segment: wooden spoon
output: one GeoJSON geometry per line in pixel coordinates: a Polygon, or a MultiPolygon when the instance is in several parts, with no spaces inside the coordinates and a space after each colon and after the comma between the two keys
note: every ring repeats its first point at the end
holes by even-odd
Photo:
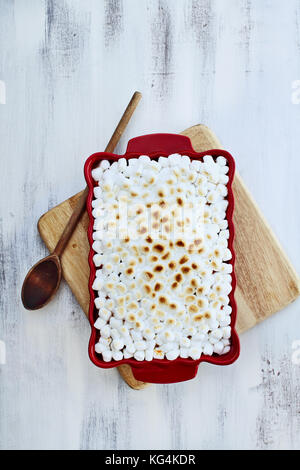
{"type": "MultiPolygon", "coordinates": [[[[21,296],[24,307],[29,310],[36,310],[46,305],[54,296],[57,291],[61,281],[62,271],[61,262],[60,258],[72,235],[85,208],[88,191],[88,187],[86,187],[63,232],[52,254],[41,260],[32,267],[25,278],[22,288],[21,296]]],[[[110,153],[114,150],[142,96],[140,92],[135,92],[132,97],[111,138],[105,150],[110,153]]]]}

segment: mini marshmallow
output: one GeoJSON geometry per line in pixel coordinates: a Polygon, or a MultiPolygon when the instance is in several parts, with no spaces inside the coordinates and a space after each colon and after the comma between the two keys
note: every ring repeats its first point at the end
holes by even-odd
{"type": "MultiPolygon", "coordinates": [[[[120,335],[119,331],[115,328],[112,328],[111,331],[111,336],[113,339],[114,340],[118,340],[120,339],[120,335]]],[[[113,348],[113,345],[112,346],[113,348]]]]}
{"type": "Polygon", "coordinates": [[[227,326],[222,328],[222,334],[224,339],[229,339],[231,336],[231,327],[229,326],[227,326]]]}
{"type": "Polygon", "coordinates": [[[103,170],[107,170],[110,166],[110,164],[108,160],[102,160],[100,164],[100,168],[103,170]]]}
{"type": "MultiPolygon", "coordinates": [[[[113,340],[111,344],[112,348],[116,350],[120,350],[123,349],[124,345],[124,341],[120,338],[117,338],[113,340]]],[[[117,331],[116,329],[115,331],[117,331]]]]}
{"type": "Polygon", "coordinates": [[[124,359],[128,359],[133,357],[133,354],[128,352],[126,349],[126,347],[123,352],[123,355],[124,359]]]}
{"type": "Polygon", "coordinates": [[[101,330],[101,328],[102,328],[106,325],[106,321],[103,319],[99,317],[98,317],[95,323],[94,322],[94,327],[97,329],[101,330]]]}
{"type": "Polygon", "coordinates": [[[175,350],[168,351],[166,354],[166,358],[171,361],[172,361],[178,358],[179,354],[179,349],[175,349],[175,350]]]}
{"type": "Polygon", "coordinates": [[[98,167],[94,169],[93,169],[91,173],[93,178],[95,181],[99,181],[101,178],[103,174],[103,167],[102,169],[100,165],[99,167],[98,167]]]}
{"type": "Polygon", "coordinates": [[[189,348],[191,343],[191,340],[187,337],[182,337],[180,341],[180,346],[183,348],[189,348]]]}
{"type": "Polygon", "coordinates": [[[145,165],[151,162],[151,161],[150,157],[145,155],[141,155],[138,160],[139,160],[140,163],[144,165],[145,165]]]}
{"type": "Polygon", "coordinates": [[[101,198],[102,196],[102,190],[99,186],[95,186],[93,191],[94,193],[94,197],[97,198],[101,198]]]}
{"type": "Polygon", "coordinates": [[[202,352],[201,348],[197,347],[192,347],[191,349],[190,347],[189,353],[190,357],[194,360],[196,360],[200,359],[202,352]]]}
{"type": "Polygon", "coordinates": [[[101,354],[106,351],[109,351],[108,346],[109,345],[105,345],[99,342],[97,344],[96,342],[95,348],[95,352],[99,354],[101,354]]]}
{"type": "Polygon", "coordinates": [[[96,277],[92,285],[92,289],[95,290],[100,290],[103,284],[101,279],[99,278],[101,277],[96,277]]]}
{"type": "Polygon", "coordinates": [[[183,358],[188,358],[189,356],[189,348],[184,348],[180,347],[180,357],[183,358]]]}
{"type": "Polygon", "coordinates": [[[102,352],[102,356],[104,361],[106,362],[110,362],[112,359],[112,351],[108,350],[106,350],[102,352]]]}
{"type": "Polygon", "coordinates": [[[203,349],[203,353],[204,355],[208,355],[211,356],[213,354],[214,350],[214,348],[212,344],[208,342],[204,345],[203,349]]]}
{"type": "Polygon", "coordinates": [[[215,343],[213,347],[214,352],[217,354],[222,354],[224,347],[223,343],[221,341],[216,343],[215,343]]]}
{"type": "Polygon", "coordinates": [[[145,352],[143,350],[139,350],[134,353],[134,358],[138,361],[143,361],[145,358],[145,352]]]}
{"type": "Polygon", "coordinates": [[[107,325],[105,325],[105,326],[101,328],[100,332],[102,337],[106,338],[110,337],[110,334],[111,330],[109,326],[107,325]]]}
{"type": "Polygon", "coordinates": [[[107,309],[104,307],[99,310],[99,317],[100,317],[106,321],[108,321],[111,315],[111,312],[107,309]]]}
{"type": "Polygon", "coordinates": [[[119,361],[123,359],[123,353],[119,350],[113,350],[112,353],[112,357],[115,361],[119,361]]]}
{"type": "Polygon", "coordinates": [[[146,349],[145,352],[145,360],[148,361],[152,361],[153,359],[153,353],[154,353],[153,349],[146,349]]]}
{"type": "Polygon", "coordinates": [[[94,304],[95,302],[95,306],[98,310],[103,307],[104,307],[105,303],[105,300],[101,299],[103,298],[98,297],[96,299],[95,297],[94,304]]]}

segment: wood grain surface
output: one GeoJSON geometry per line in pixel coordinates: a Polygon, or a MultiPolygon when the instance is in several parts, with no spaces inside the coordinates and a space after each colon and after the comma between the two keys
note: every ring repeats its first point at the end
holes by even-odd
{"type": "MultiPolygon", "coordinates": [[[[300,281],[295,271],[242,181],[237,172],[234,180],[233,189],[235,200],[234,222],[235,226],[235,241],[237,286],[235,296],[238,310],[237,323],[237,329],[240,334],[286,306],[298,297],[300,292],[300,281]]],[[[89,276],[89,269],[88,260],[89,246],[87,238],[88,216],[85,212],[62,256],[63,275],[86,315],[88,316],[89,300],[88,282],[89,276]]],[[[63,229],[64,225],[81,193],[79,193],[49,211],[40,218],[38,224],[39,233],[50,251],[54,249],[63,229]]],[[[203,125],[196,125],[181,133],[191,138],[193,148],[199,152],[215,148],[221,148],[220,143],[210,129],[203,125]]],[[[147,384],[135,380],[131,372],[131,368],[125,365],[117,368],[124,379],[132,388],[139,389],[144,388],[147,384]]]]}
{"type": "Polygon", "coordinates": [[[88,358],[87,350],[90,328],[81,308],[64,279],[55,299],[40,312],[29,312],[22,308],[20,292],[24,277],[32,265],[49,253],[36,228],[39,216],[84,188],[83,162],[92,152],[103,150],[134,90],[142,91],[143,97],[115,153],[122,154],[130,138],[147,133],[162,132],[178,133],[196,123],[204,123],[215,132],[224,147],[234,155],[239,172],[296,269],[300,273],[300,224],[299,211],[300,189],[300,109],[297,82],[300,78],[300,0],[27,0],[0,0],[0,155],[1,165],[0,204],[0,352],[6,345],[6,364],[0,356],[0,449],[300,449],[300,299],[241,335],[241,356],[235,364],[223,368],[202,364],[195,379],[181,384],[152,386],[138,392],[128,387],[116,369],[109,371],[96,368],[88,358]]]}

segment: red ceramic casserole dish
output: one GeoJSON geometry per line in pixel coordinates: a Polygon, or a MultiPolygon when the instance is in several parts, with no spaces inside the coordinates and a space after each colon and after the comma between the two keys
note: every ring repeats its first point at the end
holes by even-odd
{"type": "Polygon", "coordinates": [[[235,168],[234,158],[226,151],[217,149],[199,153],[195,152],[188,137],[174,134],[151,134],[131,139],[128,143],[125,155],[119,155],[101,152],[93,154],[87,159],[84,169],[85,177],[89,190],[87,201],[87,209],[89,217],[88,237],[90,245],[89,261],[90,269],[89,287],[90,295],[89,318],[91,329],[91,335],[89,343],[89,357],[96,366],[103,368],[111,368],[126,364],[130,365],[136,380],[152,383],[173,383],[195,378],[200,362],[206,362],[217,365],[228,365],[232,363],[238,358],[240,350],[239,339],[235,327],[237,311],[234,295],[236,280],[234,270],[235,254],[233,248],[234,230],[233,219],[234,200],[232,190],[232,184],[235,168]],[[94,251],[92,247],[93,241],[92,237],[94,220],[92,213],[93,188],[96,184],[92,177],[91,173],[101,160],[108,160],[112,163],[123,157],[127,159],[135,158],[143,154],[153,159],[163,156],[167,156],[173,153],[187,155],[192,159],[202,160],[205,155],[210,155],[214,157],[221,156],[226,158],[229,169],[228,175],[229,179],[227,184],[228,194],[227,199],[229,203],[226,214],[230,236],[227,247],[231,250],[232,256],[230,262],[233,268],[232,275],[232,290],[229,295],[232,310],[231,317],[231,344],[230,351],[224,355],[201,356],[199,360],[178,358],[172,362],[166,359],[154,359],[150,361],[138,361],[133,358],[118,361],[104,362],[99,354],[95,353],[95,344],[99,341],[100,332],[93,326],[98,316],[96,307],[94,305],[95,294],[92,288],[96,269],[93,262],[94,251]]]}

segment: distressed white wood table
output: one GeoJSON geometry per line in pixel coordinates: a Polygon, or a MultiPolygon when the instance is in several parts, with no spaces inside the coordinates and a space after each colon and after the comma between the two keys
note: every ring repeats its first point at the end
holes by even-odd
{"type": "Polygon", "coordinates": [[[243,336],[240,360],[230,367],[220,369],[203,363],[195,380],[170,386],[153,386],[139,392],[130,390],[115,371],[100,371],[87,358],[88,323],[66,285],[62,286],[56,299],[42,311],[28,312],[21,307],[20,288],[27,269],[47,252],[37,233],[36,224],[39,215],[84,187],[82,164],[87,155],[104,148],[132,92],[137,89],[143,93],[143,99],[117,150],[122,152],[129,137],[151,132],[177,132],[197,122],[203,122],[213,129],[224,145],[235,156],[239,170],[296,268],[300,272],[299,218],[300,142],[300,106],[296,89],[300,74],[300,1],[271,0],[122,0],[100,1],[94,0],[0,0],[0,95],[1,215],[0,340],[6,347],[6,363],[0,358],[0,448],[7,449],[221,449],[245,449],[300,448],[300,302],[295,303],[243,336]]]}

